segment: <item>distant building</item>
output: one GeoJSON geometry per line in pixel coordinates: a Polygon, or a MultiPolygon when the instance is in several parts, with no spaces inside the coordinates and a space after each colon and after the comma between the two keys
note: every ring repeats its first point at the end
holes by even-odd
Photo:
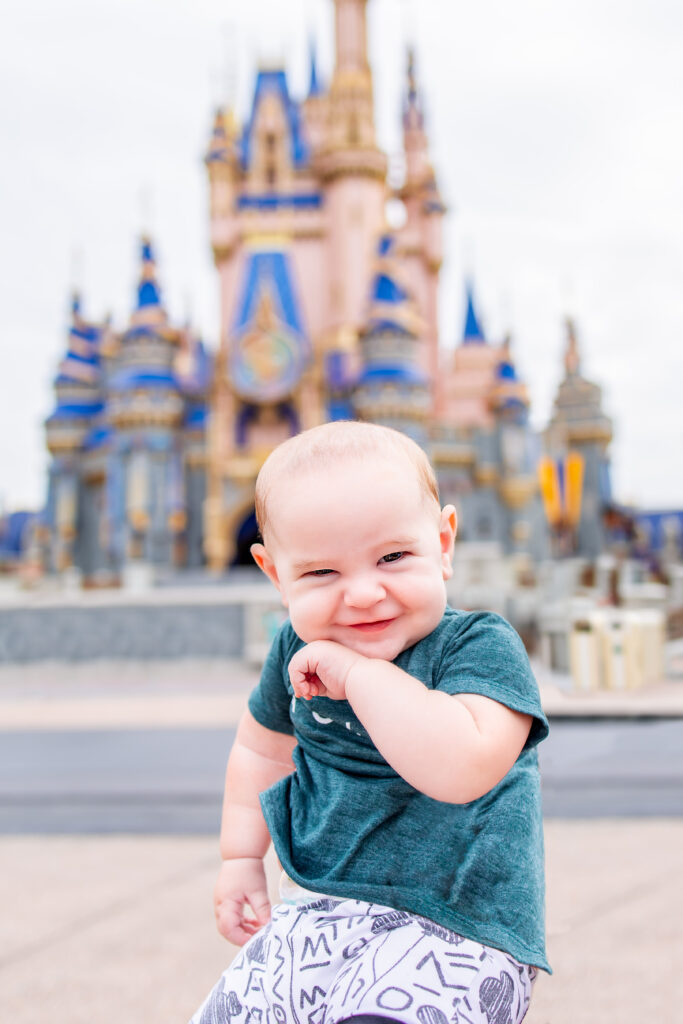
{"type": "MultiPolygon", "coordinates": [[[[548,553],[548,534],[536,476],[542,439],[530,428],[528,391],[517,375],[509,341],[496,346],[487,341],[468,285],[466,321],[459,346],[447,355],[439,344],[437,305],[445,210],[431,162],[413,55],[409,54],[402,115],[405,177],[396,192],[387,182],[387,160],[375,137],[372,72],[366,56],[366,0],[336,0],[335,68],[328,88],[323,87],[312,52],[308,95],[301,103],[292,99],[283,69],[262,69],[257,73],[249,117],[241,127],[228,109],[217,111],[206,158],[210,190],[210,234],[220,285],[221,329],[214,357],[189,330],[171,326],[164,311],[150,240],[143,240],[140,285],[128,328],[118,334],[109,324],[86,323],[76,302],[66,355],[55,383],[58,404],[47,422],[47,442],[52,455],[47,513],[49,564],[59,570],[75,563],[90,582],[118,578],[127,563],[139,560],[162,566],[208,566],[217,572],[249,560],[249,546],[256,538],[253,499],[256,474],[272,447],[298,431],[327,420],[353,417],[394,426],[412,436],[433,458],[444,500],[458,505],[462,539],[496,541],[503,552],[541,558],[548,553]],[[386,220],[387,199],[399,198],[405,211],[404,225],[392,231],[386,220]]],[[[554,454],[578,443],[586,463],[584,505],[590,514],[577,533],[579,550],[595,554],[600,503],[606,498],[609,430],[594,386],[574,378],[561,388],[551,434],[554,454]],[[572,420],[570,387],[584,388],[592,436],[560,425],[572,420]]]]}

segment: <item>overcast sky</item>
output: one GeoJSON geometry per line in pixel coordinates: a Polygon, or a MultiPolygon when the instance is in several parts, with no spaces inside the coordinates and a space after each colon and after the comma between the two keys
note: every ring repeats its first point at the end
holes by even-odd
{"type": "MultiPolygon", "coordinates": [[[[530,387],[534,425],[546,424],[561,374],[565,315],[576,318],[584,375],[603,386],[604,410],[614,419],[613,482],[616,498],[649,507],[683,507],[683,4],[678,0],[578,0],[562,5],[542,0],[369,0],[369,29],[379,142],[391,155],[399,151],[401,98],[407,40],[414,40],[436,173],[449,210],[445,225],[446,258],[441,287],[441,342],[453,346],[462,333],[464,276],[472,274],[481,318],[490,340],[511,332],[518,369],[530,387]]],[[[3,12],[0,51],[0,508],[39,507],[44,499],[46,466],[43,422],[54,406],[52,383],[65,343],[71,288],[82,289],[85,315],[97,319],[111,312],[116,327],[124,326],[133,302],[141,229],[153,233],[164,297],[172,319],[191,318],[213,348],[218,336],[217,278],[209,251],[207,184],[202,161],[216,103],[230,96],[244,116],[258,60],[282,59],[297,99],[306,91],[309,34],[317,39],[320,70],[328,81],[332,67],[332,0],[32,0],[3,12]]]]}

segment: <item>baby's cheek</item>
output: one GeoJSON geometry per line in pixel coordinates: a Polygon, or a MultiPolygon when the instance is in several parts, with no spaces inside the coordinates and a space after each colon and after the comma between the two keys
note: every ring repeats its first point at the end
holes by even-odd
{"type": "Polygon", "coordinates": [[[328,613],[322,600],[312,596],[306,596],[290,604],[289,613],[292,626],[297,635],[306,643],[311,643],[316,640],[325,639],[325,626],[328,621],[328,613]]]}

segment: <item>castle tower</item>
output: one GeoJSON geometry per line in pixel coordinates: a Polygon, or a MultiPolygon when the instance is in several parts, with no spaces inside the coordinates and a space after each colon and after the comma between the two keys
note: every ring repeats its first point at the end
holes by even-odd
{"type": "Polygon", "coordinates": [[[207,500],[205,506],[205,549],[211,567],[221,570],[234,556],[234,531],[253,508],[253,484],[261,463],[274,444],[322,418],[313,383],[316,370],[310,339],[322,331],[321,296],[324,291],[324,224],[321,195],[310,167],[310,151],[299,106],[290,97],[284,70],[263,67],[257,75],[250,114],[242,132],[224,111],[217,116],[206,159],[210,185],[212,246],[220,280],[221,334],[210,398],[207,449],[207,500]]]}
{"type": "Polygon", "coordinates": [[[183,455],[183,479],[175,485],[184,492],[186,521],[183,539],[183,562],[189,567],[198,567],[204,564],[203,535],[204,506],[207,494],[207,440],[206,435],[209,393],[214,371],[213,358],[188,324],[180,333],[179,350],[174,361],[174,374],[181,388],[185,401],[185,406],[181,434],[181,444],[183,455]]]}
{"type": "Polygon", "coordinates": [[[101,435],[101,423],[104,406],[101,349],[107,330],[106,324],[97,324],[86,320],[82,315],[80,295],[73,296],[66,354],[60,364],[55,381],[56,407],[45,423],[47,447],[52,457],[49,473],[46,520],[49,542],[48,561],[50,567],[60,572],[75,566],[81,567],[83,550],[91,543],[86,535],[83,498],[85,453],[101,435]]]}
{"type": "Polygon", "coordinates": [[[467,307],[462,341],[455,351],[443,385],[443,419],[449,426],[490,430],[494,427],[489,397],[494,384],[499,357],[499,351],[487,341],[475,308],[472,284],[468,283],[466,291],[467,307]]]}
{"type": "Polygon", "coordinates": [[[602,393],[599,386],[588,381],[582,376],[576,331],[572,319],[566,321],[567,336],[564,360],[564,377],[559,386],[554,405],[552,417],[544,435],[545,446],[548,454],[553,460],[563,460],[571,453],[579,454],[583,462],[583,473],[580,517],[576,534],[576,553],[594,559],[604,548],[605,537],[602,519],[602,508],[611,501],[608,446],[612,438],[612,423],[602,410],[602,393]]]}
{"type": "Polygon", "coordinates": [[[544,535],[536,472],[538,453],[537,440],[529,424],[530,401],[526,385],[519,377],[512,356],[509,336],[499,350],[499,360],[495,373],[495,382],[490,395],[490,403],[496,426],[498,479],[497,483],[503,529],[502,539],[505,552],[532,554],[538,559],[546,552],[539,539],[544,535]]]}
{"type": "Polygon", "coordinates": [[[141,560],[154,565],[167,565],[180,561],[179,541],[186,524],[181,439],[185,403],[173,368],[182,334],[170,326],[162,302],[151,241],[143,237],[141,244],[141,265],[136,304],[131,314],[129,325],[118,338],[108,385],[107,420],[114,434],[113,450],[108,473],[108,509],[112,535],[111,541],[118,563],[141,560]]]}
{"type": "Polygon", "coordinates": [[[375,141],[372,82],[366,49],[365,0],[336,0],[336,65],[329,93],[323,94],[313,51],[308,97],[300,105],[291,98],[284,69],[263,67],[257,75],[250,114],[241,132],[224,112],[217,115],[206,159],[211,193],[211,241],[220,280],[221,336],[211,396],[208,430],[208,475],[205,529],[207,557],[214,570],[223,569],[235,556],[234,538],[253,511],[253,486],[259,467],[273,446],[297,431],[323,421],[338,404],[330,394],[339,381],[347,392],[357,353],[357,335],[364,318],[376,244],[384,224],[386,160],[375,141]]]}
{"type": "Polygon", "coordinates": [[[490,400],[500,356],[497,348],[488,342],[476,310],[472,285],[468,283],[466,291],[466,313],[461,342],[442,368],[441,390],[442,412],[433,429],[432,459],[436,469],[444,502],[453,502],[458,507],[460,538],[469,541],[491,541],[502,536],[503,526],[500,502],[497,488],[498,480],[496,424],[490,400]]]}
{"type": "Polygon", "coordinates": [[[422,446],[427,445],[427,422],[430,411],[429,380],[419,366],[417,355],[419,325],[413,302],[406,288],[399,282],[394,239],[387,234],[380,240],[368,318],[360,334],[359,343],[362,368],[353,396],[355,417],[401,430],[422,446]]]}
{"type": "Polygon", "coordinates": [[[324,145],[327,129],[329,110],[328,98],[323,89],[318,69],[317,56],[315,42],[312,38],[309,48],[309,86],[307,96],[302,106],[306,135],[310,145],[313,158],[320,152],[324,145]]]}
{"type": "Polygon", "coordinates": [[[404,259],[412,290],[423,320],[422,343],[419,349],[420,363],[430,379],[433,411],[438,416],[442,405],[440,385],[438,311],[438,294],[439,274],[443,257],[443,218],[447,210],[441,199],[430,159],[422,105],[416,79],[414,50],[410,49],[408,53],[406,90],[403,113],[403,141],[405,157],[405,180],[398,194],[406,209],[406,222],[400,233],[399,250],[404,259]]]}
{"type": "Polygon", "coordinates": [[[346,328],[358,330],[363,319],[377,242],[384,228],[385,214],[387,159],[376,143],[372,75],[367,56],[366,0],[335,0],[335,67],[329,94],[328,131],[324,146],[314,162],[325,196],[327,210],[328,328],[332,335],[328,347],[337,347],[334,336],[346,328]]]}

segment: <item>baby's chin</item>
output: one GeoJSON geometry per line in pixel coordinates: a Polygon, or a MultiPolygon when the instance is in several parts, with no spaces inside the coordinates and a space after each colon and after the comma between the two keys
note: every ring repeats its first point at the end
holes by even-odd
{"type": "Polygon", "coordinates": [[[410,646],[412,642],[403,637],[387,637],[377,638],[360,636],[352,637],[336,640],[348,649],[367,658],[393,661],[399,654],[410,646]]]}

